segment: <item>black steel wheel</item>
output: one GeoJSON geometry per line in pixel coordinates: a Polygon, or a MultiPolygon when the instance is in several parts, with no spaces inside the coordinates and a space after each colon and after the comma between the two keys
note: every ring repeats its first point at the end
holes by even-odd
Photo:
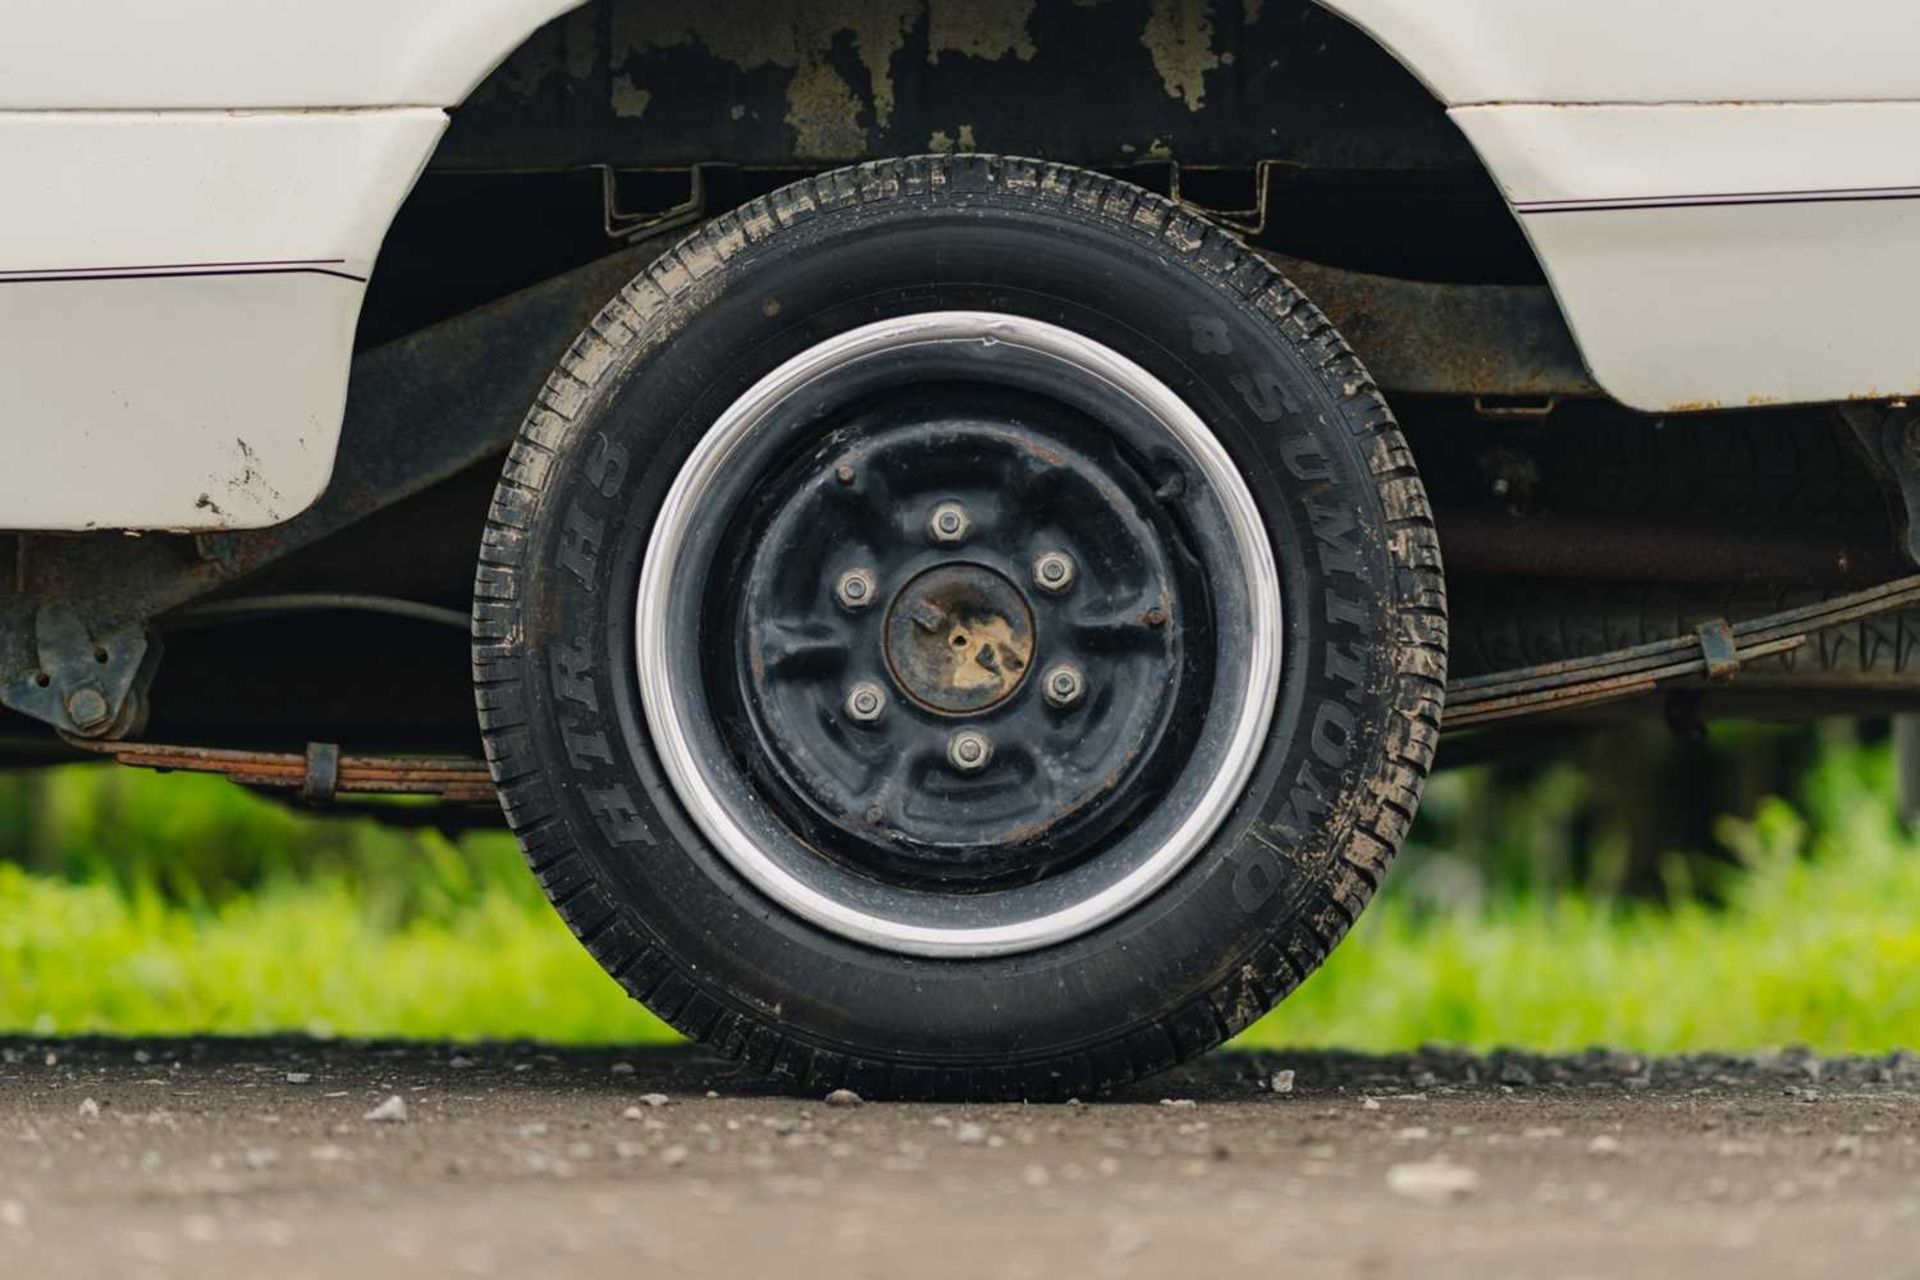
{"type": "Polygon", "coordinates": [[[1280,637],[1279,578],[1251,491],[1205,424],[1150,372],[1096,341],[1052,323],[1008,312],[939,310],[877,319],[799,351],[726,408],[682,467],[650,535],[638,591],[635,658],[647,724],[674,791],[713,846],[752,885],[810,924],[890,951],[939,956],[980,956],[1036,949],[1081,935],[1137,905],[1185,867],[1237,801],[1276,703],[1280,637]]]}
{"type": "Polygon", "coordinates": [[[1192,750],[1215,666],[1202,548],[1154,494],[1173,477],[1049,396],[996,394],[978,381],[922,382],[924,347],[890,369],[905,385],[861,403],[818,445],[771,477],[727,476],[736,506],[715,560],[728,568],[705,599],[699,635],[734,637],[734,645],[704,647],[704,706],[756,801],[780,812],[803,861],[824,850],[858,879],[938,891],[985,891],[1044,880],[1084,860],[1160,796],[1192,750]]]}
{"type": "Polygon", "coordinates": [[[1317,964],[1376,885],[1411,813],[1433,744],[1444,665],[1444,602],[1425,499],[1390,416],[1339,339],[1288,285],[1224,233],[1133,187],[1058,166],[971,156],[890,162],[822,176],[745,207],[678,246],[607,306],[532,411],[499,489],[477,584],[475,661],[483,725],[508,816],[560,912],[627,988],[682,1030],[801,1084],[884,1094],[1039,1096],[1089,1091],[1195,1053],[1252,1021],[1317,964]]]}

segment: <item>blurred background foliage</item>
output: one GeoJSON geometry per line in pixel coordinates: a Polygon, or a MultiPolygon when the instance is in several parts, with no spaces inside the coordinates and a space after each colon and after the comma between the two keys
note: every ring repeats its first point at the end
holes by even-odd
{"type": "MultiPolygon", "coordinates": [[[[1876,726],[1836,722],[1792,728],[1730,726],[1687,740],[1656,726],[1528,751],[1523,758],[1448,771],[1432,780],[1419,822],[1380,900],[1326,967],[1246,1038],[1259,1044],[1394,1049],[1425,1042],[1563,1050],[1599,1044],[1653,1051],[1759,1049],[1801,1043],[1826,1051],[1880,1051],[1920,1043],[1920,845],[1899,816],[1891,748],[1876,726]]],[[[336,1035],[634,1041],[670,1034],[604,977],[549,910],[507,835],[393,828],[359,816],[313,816],[212,779],[79,766],[0,777],[0,1029],[48,1034],[302,1031],[336,1035]]]]}

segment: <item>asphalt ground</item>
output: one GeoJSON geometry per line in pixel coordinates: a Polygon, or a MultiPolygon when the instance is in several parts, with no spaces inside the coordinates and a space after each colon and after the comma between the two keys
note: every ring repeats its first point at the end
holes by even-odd
{"type": "Polygon", "coordinates": [[[293,1039],[136,1041],[0,1039],[0,1277],[425,1277],[430,1276],[1191,1277],[1254,1267],[1322,1277],[1920,1277],[1920,1058],[1820,1059],[1807,1054],[1650,1060],[1606,1051],[1571,1057],[1224,1052],[1115,1096],[1058,1105],[895,1104],[786,1095],[688,1049],[566,1050],[536,1045],[360,1044],[293,1039]]]}

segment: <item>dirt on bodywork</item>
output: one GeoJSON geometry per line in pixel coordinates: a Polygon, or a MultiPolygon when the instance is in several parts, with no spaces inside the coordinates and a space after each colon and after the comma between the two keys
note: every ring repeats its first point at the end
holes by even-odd
{"type": "Polygon", "coordinates": [[[540,1046],[364,1045],[295,1041],[0,1041],[0,1274],[43,1277],[728,1276],[1155,1276],[1286,1264],[1325,1277],[1920,1276],[1920,1058],[1822,1060],[1806,1054],[1655,1060],[1601,1051],[1573,1058],[1224,1053],[1110,1099],[1054,1106],[901,1105],[768,1094],[729,1067],[677,1049],[567,1051],[540,1046]]]}

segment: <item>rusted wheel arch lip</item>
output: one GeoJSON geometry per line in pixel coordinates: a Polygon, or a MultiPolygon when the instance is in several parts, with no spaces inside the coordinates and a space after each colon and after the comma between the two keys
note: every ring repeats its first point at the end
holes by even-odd
{"type": "Polygon", "coordinates": [[[1178,874],[1207,843],[1242,793],[1259,755],[1277,703],[1280,671],[1281,604],[1277,568],[1261,514],[1237,466],[1199,416],[1154,374],[1102,344],[1053,324],[1009,314],[977,311],[938,311],[874,322],[818,344],[767,374],[719,417],[681,469],[662,506],[647,547],[636,604],[636,658],[642,705],[650,737],[675,794],[722,858],[756,888],[799,917],[840,936],[891,951],[934,957],[988,957],[1039,949],[1079,936],[1133,909],[1178,874]],[[928,344],[1009,345],[1078,377],[1096,379],[1143,410],[1182,449],[1218,502],[1240,560],[1252,645],[1222,765],[1168,839],[1123,877],[1061,909],[1014,922],[970,927],[937,927],[886,917],[819,892],[767,854],[733,816],[705,775],[687,733],[688,693],[671,676],[668,600],[688,528],[702,516],[702,498],[776,408],[810,384],[845,365],[928,344]]]}

